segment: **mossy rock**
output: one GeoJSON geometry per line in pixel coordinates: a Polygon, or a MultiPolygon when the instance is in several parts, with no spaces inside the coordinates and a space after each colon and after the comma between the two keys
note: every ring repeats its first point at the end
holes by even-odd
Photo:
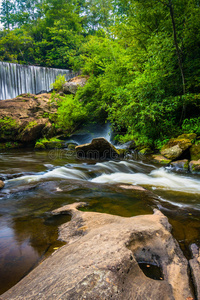
{"type": "Polygon", "coordinates": [[[67,147],[65,146],[65,142],[62,141],[54,138],[50,139],[49,140],[44,138],[45,139],[41,139],[37,141],[35,145],[35,149],[59,149],[67,147]]]}
{"type": "Polygon", "coordinates": [[[170,164],[171,160],[170,160],[165,157],[161,155],[152,155],[152,161],[156,163],[163,164],[161,165],[166,165],[170,164]]]}
{"type": "Polygon", "coordinates": [[[190,161],[189,165],[189,169],[192,173],[196,174],[200,174],[200,159],[197,161],[192,160],[194,161],[190,161]]]}
{"type": "Polygon", "coordinates": [[[0,143],[0,149],[17,149],[23,147],[23,144],[17,142],[9,141],[10,142],[0,143]]]}
{"type": "Polygon", "coordinates": [[[143,155],[148,154],[152,154],[153,152],[151,148],[147,147],[142,149],[138,152],[141,154],[145,154],[143,155]]]}
{"type": "Polygon", "coordinates": [[[197,135],[196,133],[191,133],[187,134],[183,134],[179,136],[178,135],[178,139],[188,139],[192,142],[196,139],[197,135]]]}
{"type": "Polygon", "coordinates": [[[190,150],[191,160],[192,160],[196,161],[200,159],[200,144],[195,144],[191,146],[190,150]]]}
{"type": "Polygon", "coordinates": [[[170,139],[167,144],[162,147],[161,152],[162,155],[171,160],[174,160],[178,158],[188,149],[192,146],[192,144],[191,139],[182,137],[182,136],[177,137],[179,138],[170,139]]]}

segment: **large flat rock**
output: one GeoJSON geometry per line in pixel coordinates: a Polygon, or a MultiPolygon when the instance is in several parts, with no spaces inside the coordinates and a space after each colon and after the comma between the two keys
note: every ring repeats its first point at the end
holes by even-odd
{"type": "Polygon", "coordinates": [[[170,232],[170,226],[166,217],[158,211],[155,211],[153,215],[146,215],[127,218],[105,214],[90,212],[78,211],[77,207],[85,205],[82,203],[75,203],[77,204],[68,205],[54,211],[53,214],[71,214],[72,218],[70,222],[62,225],[59,230],[60,238],[68,243],[60,248],[30,273],[15,286],[1,296],[1,300],[22,299],[55,299],[67,299],[71,300],[88,299],[105,299],[126,300],[130,299],[145,300],[152,300],[172,299],[179,300],[193,299],[189,286],[188,269],[188,263],[170,232]],[[141,262],[149,264],[154,264],[162,269],[162,280],[155,280],[148,277],[144,274],[139,265],[141,262]]]}

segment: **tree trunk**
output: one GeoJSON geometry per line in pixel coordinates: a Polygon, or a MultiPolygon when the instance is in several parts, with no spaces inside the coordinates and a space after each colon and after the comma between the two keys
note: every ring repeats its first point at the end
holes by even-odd
{"type": "Polygon", "coordinates": [[[181,74],[182,79],[183,95],[184,95],[186,91],[185,84],[185,80],[183,68],[181,56],[180,51],[178,45],[176,32],[176,28],[174,16],[174,12],[172,0],[169,0],[169,4],[168,5],[170,10],[170,14],[172,23],[173,31],[174,41],[176,49],[177,56],[178,60],[179,67],[181,74]]]}

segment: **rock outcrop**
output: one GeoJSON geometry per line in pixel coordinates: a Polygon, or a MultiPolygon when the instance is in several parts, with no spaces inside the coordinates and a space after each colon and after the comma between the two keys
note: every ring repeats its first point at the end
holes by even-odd
{"type": "Polygon", "coordinates": [[[153,215],[138,216],[130,218],[127,218],[106,214],[78,211],[76,208],[84,205],[84,203],[75,203],[53,211],[54,214],[72,214],[71,221],[60,226],[59,231],[60,238],[68,243],[60,248],[30,273],[15,286],[1,296],[1,300],[38,299],[42,300],[51,299],[53,300],[64,299],[74,300],[79,299],[106,299],[125,300],[130,299],[147,300],[151,299],[158,300],[172,299],[179,300],[193,299],[189,284],[188,271],[188,263],[170,232],[170,226],[166,217],[158,211],[155,211],[153,215]],[[157,280],[152,279],[146,276],[140,267],[141,262],[147,264],[147,267],[156,266],[161,269],[162,277],[157,280]]]}
{"type": "Polygon", "coordinates": [[[66,94],[76,94],[76,93],[78,89],[78,87],[83,87],[86,83],[88,79],[88,76],[78,76],[76,77],[75,77],[71,79],[64,83],[63,88],[63,92],[66,94]]]}
{"type": "Polygon", "coordinates": [[[192,141],[196,138],[196,134],[184,134],[177,137],[178,138],[170,139],[169,141],[166,145],[165,144],[161,150],[161,154],[165,157],[171,160],[173,160],[177,159],[187,150],[192,146],[192,141]]]}
{"type": "Polygon", "coordinates": [[[29,94],[23,94],[13,99],[0,101],[0,142],[8,141],[29,142],[34,141],[38,138],[44,136],[49,136],[49,137],[54,135],[54,129],[49,121],[48,115],[52,113],[56,112],[56,108],[50,105],[49,98],[50,100],[50,94],[33,95],[29,94]]]}
{"type": "Polygon", "coordinates": [[[119,150],[117,149],[103,137],[101,137],[93,139],[91,143],[84,144],[82,145],[76,146],[75,151],[76,149],[77,157],[80,159],[92,159],[97,160],[114,159],[119,158],[122,154],[123,156],[123,150],[119,150]]]}
{"type": "Polygon", "coordinates": [[[192,258],[189,262],[191,271],[192,277],[196,292],[197,299],[200,299],[200,265],[200,250],[195,243],[191,245],[192,258]]]}

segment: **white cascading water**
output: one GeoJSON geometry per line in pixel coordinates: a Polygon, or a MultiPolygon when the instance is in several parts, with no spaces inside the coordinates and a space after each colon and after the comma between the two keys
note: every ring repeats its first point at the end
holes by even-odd
{"type": "Polygon", "coordinates": [[[28,175],[9,180],[9,182],[31,182],[56,178],[80,180],[89,180],[94,183],[119,184],[127,184],[147,186],[151,187],[153,190],[156,189],[176,191],[192,194],[200,194],[200,180],[172,173],[170,173],[162,167],[158,169],[153,166],[139,162],[130,161],[132,162],[123,161],[117,162],[111,161],[109,162],[105,162],[93,164],[87,164],[79,165],[73,164],[69,166],[57,167],[43,174],[28,175]],[[146,169],[146,174],[142,172],[146,169]]]}
{"type": "Polygon", "coordinates": [[[75,74],[69,70],[51,68],[32,66],[16,64],[12,63],[0,62],[0,100],[11,99],[16,97],[21,94],[26,93],[37,94],[43,91],[51,91],[51,85],[59,74],[65,75],[66,79],[67,80],[75,76],[75,74]]]}

